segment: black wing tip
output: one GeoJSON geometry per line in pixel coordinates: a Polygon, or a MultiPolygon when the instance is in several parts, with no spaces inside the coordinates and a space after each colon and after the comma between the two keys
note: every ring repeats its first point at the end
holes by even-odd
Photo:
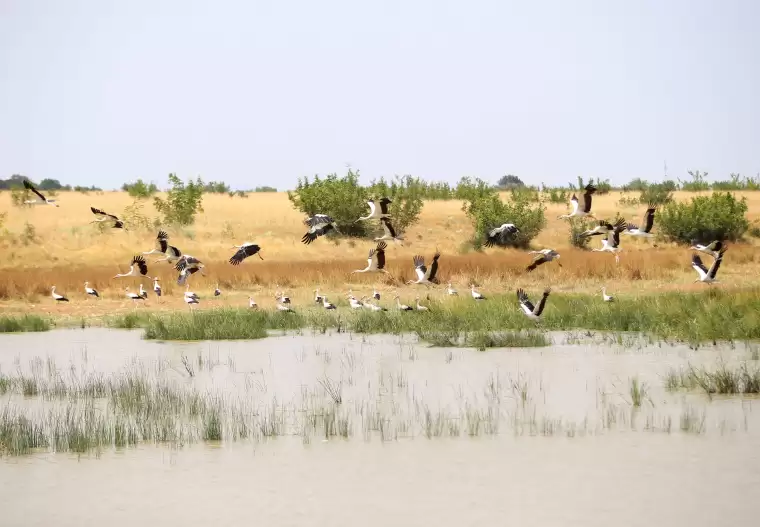
{"type": "Polygon", "coordinates": [[[551,288],[549,287],[548,287],[544,289],[543,295],[544,297],[548,297],[549,296],[551,292],[551,288]]]}
{"type": "Polygon", "coordinates": [[[378,243],[376,247],[376,251],[384,251],[387,247],[387,243],[383,241],[382,241],[378,243]]]}
{"type": "Polygon", "coordinates": [[[157,239],[161,240],[162,239],[168,239],[168,235],[166,231],[162,230],[161,230],[158,232],[157,239]]]}
{"type": "Polygon", "coordinates": [[[28,179],[24,179],[23,182],[24,187],[31,190],[35,187],[29,182],[29,180],[28,179]]]}
{"type": "Polygon", "coordinates": [[[596,191],[598,189],[592,184],[590,183],[586,185],[585,190],[590,193],[592,193],[596,191]]]}

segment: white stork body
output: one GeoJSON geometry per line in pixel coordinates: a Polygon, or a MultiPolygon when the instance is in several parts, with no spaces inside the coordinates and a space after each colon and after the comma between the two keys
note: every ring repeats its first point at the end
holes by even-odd
{"type": "Polygon", "coordinates": [[[376,288],[374,288],[372,298],[373,298],[378,301],[380,300],[381,296],[380,292],[378,292],[376,288]]]}
{"type": "Polygon", "coordinates": [[[218,286],[218,283],[215,287],[214,294],[214,296],[219,296],[221,295],[221,291],[218,286]]]}
{"type": "Polygon", "coordinates": [[[519,233],[519,229],[512,223],[505,223],[500,226],[489,230],[486,234],[486,240],[484,244],[485,247],[491,247],[495,245],[504,245],[510,236],[519,233]]]}
{"type": "Polygon", "coordinates": [[[187,297],[196,298],[194,299],[200,300],[200,297],[195,293],[189,290],[189,284],[187,284],[186,289],[185,293],[184,291],[184,296],[187,297]]]}
{"type": "Polygon", "coordinates": [[[341,234],[334,219],[328,215],[322,214],[316,214],[303,222],[311,228],[303,235],[301,242],[307,245],[311,243],[319,237],[327,234],[332,231],[341,234]]]}
{"type": "Polygon", "coordinates": [[[602,247],[598,249],[592,249],[592,252],[609,252],[615,255],[616,262],[619,262],[620,242],[620,233],[626,228],[622,227],[615,227],[613,230],[608,232],[607,239],[602,239],[602,247]]]}
{"type": "Polygon", "coordinates": [[[166,261],[170,264],[178,261],[182,254],[178,248],[168,244],[168,235],[165,231],[161,230],[156,237],[155,248],[150,251],[141,253],[144,255],[159,254],[164,255],[164,258],[160,258],[154,261],[157,262],[166,261]]]}
{"type": "Polygon", "coordinates": [[[400,297],[397,295],[395,298],[397,306],[397,309],[401,311],[412,311],[413,309],[412,307],[401,303],[400,301],[400,297]]]}
{"type": "Polygon", "coordinates": [[[316,289],[314,290],[315,296],[315,303],[317,304],[322,303],[323,299],[323,298],[319,293],[318,289],[316,289]]]}
{"type": "Polygon", "coordinates": [[[572,211],[568,214],[559,216],[558,219],[566,219],[576,217],[594,216],[591,211],[592,197],[593,193],[597,190],[593,185],[589,184],[585,187],[585,191],[583,195],[583,204],[579,204],[578,198],[573,193],[571,200],[572,211]]]}
{"type": "Polygon", "coordinates": [[[191,308],[189,309],[194,309],[193,305],[198,305],[200,300],[198,297],[185,295],[184,298],[184,302],[191,308]]]}
{"type": "Polygon", "coordinates": [[[104,211],[100,209],[95,208],[91,206],[90,208],[92,213],[99,218],[90,222],[91,223],[97,223],[110,222],[112,223],[111,228],[124,228],[124,223],[116,215],[109,214],[104,211]]]}
{"type": "MultiPolygon", "coordinates": [[[[527,266],[526,271],[530,272],[540,265],[560,258],[560,254],[556,251],[552,249],[543,249],[539,251],[530,251],[529,254],[535,254],[537,255],[529,266],[527,266]]],[[[558,261],[558,264],[561,268],[561,265],[558,261]]]]}
{"type": "Polygon", "coordinates": [[[263,259],[260,253],[261,249],[259,245],[250,242],[246,242],[241,245],[234,245],[231,247],[239,250],[229,259],[229,263],[233,265],[238,265],[245,259],[250,256],[257,254],[262,261],[263,259]]]}
{"type": "Polygon", "coordinates": [[[388,246],[383,240],[377,244],[376,248],[369,251],[367,261],[368,263],[366,268],[352,271],[351,274],[355,273],[378,272],[388,273],[384,268],[385,264],[385,250],[388,246]]]}
{"type": "Polygon", "coordinates": [[[373,219],[378,219],[391,217],[388,211],[388,205],[393,202],[387,197],[383,197],[379,202],[379,210],[373,199],[368,200],[367,203],[370,209],[370,214],[365,217],[361,217],[355,221],[355,223],[359,221],[373,219]]]}
{"type": "Polygon", "coordinates": [[[383,236],[378,238],[374,238],[374,241],[391,240],[397,243],[403,242],[403,237],[396,234],[396,231],[391,222],[389,218],[384,217],[380,219],[384,232],[383,236]]]}
{"type": "Polygon", "coordinates": [[[615,300],[614,296],[606,294],[606,287],[602,287],[601,289],[603,301],[606,302],[612,302],[615,300]]]}
{"type": "Polygon", "coordinates": [[[145,299],[142,294],[138,293],[130,292],[129,287],[125,287],[125,296],[129,299],[136,303],[137,301],[145,299]]]}
{"type": "Polygon", "coordinates": [[[159,278],[154,278],[153,287],[154,293],[155,293],[157,297],[161,297],[162,293],[162,289],[160,284],[159,283],[159,278]]]}
{"type": "Polygon", "coordinates": [[[293,310],[289,305],[281,303],[278,302],[276,306],[276,307],[278,311],[289,312],[293,312],[293,310]]]}
{"type": "Polygon", "coordinates": [[[364,304],[353,296],[349,296],[349,304],[352,309],[360,309],[364,308],[364,304]]]}
{"type": "Polygon", "coordinates": [[[364,308],[377,312],[378,311],[386,311],[386,309],[381,306],[374,304],[365,297],[364,296],[361,300],[364,308]]]}
{"type": "Polygon", "coordinates": [[[336,306],[328,301],[327,297],[325,295],[322,300],[323,306],[325,309],[330,310],[335,310],[336,306]]]}
{"type": "Polygon", "coordinates": [[[550,289],[547,288],[544,292],[542,297],[537,306],[535,306],[531,303],[526,293],[521,289],[517,289],[517,296],[520,307],[524,314],[530,319],[538,322],[546,304],[546,302],[550,293],[550,289]]]}
{"type": "Polygon", "coordinates": [[[409,284],[423,284],[429,287],[433,283],[435,283],[438,266],[438,260],[441,255],[437,250],[434,255],[433,260],[429,268],[425,266],[424,257],[420,255],[413,256],[413,260],[415,267],[415,271],[417,275],[417,280],[411,280],[406,283],[409,284]]]}
{"type": "Polygon", "coordinates": [[[253,297],[249,296],[249,308],[253,309],[257,309],[258,307],[258,306],[253,297]]]}
{"type": "Polygon", "coordinates": [[[626,228],[623,232],[632,236],[649,238],[652,236],[651,231],[653,224],[656,207],[650,204],[645,214],[643,227],[630,223],[626,224],[626,228]]]}
{"type": "Polygon", "coordinates": [[[716,240],[707,245],[698,244],[696,240],[692,240],[692,245],[690,249],[705,253],[710,255],[714,258],[718,258],[723,247],[722,241],[716,240]]]}
{"type": "Polygon", "coordinates": [[[52,286],[51,293],[52,298],[58,303],[61,302],[69,302],[69,300],[63,295],[56,293],[56,286],[52,286]]]}
{"type": "Polygon", "coordinates": [[[129,277],[146,278],[151,279],[151,277],[147,275],[148,269],[144,257],[140,256],[134,256],[131,262],[129,272],[122,274],[118,274],[114,276],[114,278],[129,277]]]}
{"type": "Polygon", "coordinates": [[[87,295],[89,296],[98,297],[99,299],[99,294],[97,290],[93,288],[89,287],[89,282],[86,281],[84,284],[84,288],[87,295]]]}
{"type": "Polygon", "coordinates": [[[698,274],[699,277],[694,282],[701,282],[709,284],[718,282],[716,278],[717,271],[720,267],[724,254],[728,247],[722,247],[709,270],[705,267],[699,255],[695,254],[692,257],[692,266],[698,274]]]}
{"type": "Polygon", "coordinates": [[[471,284],[471,295],[474,300],[479,301],[481,300],[485,300],[485,298],[481,293],[476,290],[474,284],[471,284]]]}
{"type": "Polygon", "coordinates": [[[447,288],[447,295],[452,296],[458,296],[458,291],[452,287],[452,285],[449,281],[447,288]]]}
{"type": "Polygon", "coordinates": [[[58,207],[59,205],[55,203],[56,200],[47,199],[44,195],[39,192],[26,178],[23,182],[25,188],[31,191],[41,199],[29,200],[25,200],[23,204],[32,205],[42,205],[46,204],[58,207]]]}
{"type": "Polygon", "coordinates": [[[429,311],[429,308],[425,306],[420,304],[419,300],[419,296],[417,296],[415,300],[416,300],[416,310],[421,311],[429,311]]]}

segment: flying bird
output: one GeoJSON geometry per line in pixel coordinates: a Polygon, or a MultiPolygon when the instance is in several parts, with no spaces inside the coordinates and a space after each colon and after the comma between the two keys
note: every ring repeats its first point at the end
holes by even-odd
{"type": "Polygon", "coordinates": [[[129,272],[122,274],[118,274],[114,276],[114,278],[125,277],[136,277],[141,278],[143,277],[151,279],[151,277],[147,275],[148,270],[147,265],[145,259],[141,256],[135,255],[132,260],[130,264],[130,268],[129,272]]]}
{"type": "Polygon", "coordinates": [[[583,195],[583,204],[579,205],[578,199],[575,194],[572,195],[571,200],[572,211],[568,214],[559,216],[558,219],[565,219],[573,217],[582,217],[586,216],[595,217],[591,211],[592,199],[592,195],[597,189],[592,184],[588,184],[585,188],[585,192],[583,195]]]}
{"type": "Polygon", "coordinates": [[[205,266],[198,258],[185,254],[179,258],[175,266],[175,270],[179,271],[179,275],[176,284],[181,285],[185,284],[188,277],[197,272],[201,272],[202,276],[204,274],[202,270],[205,266]]]}
{"type": "Polygon", "coordinates": [[[369,199],[367,203],[370,209],[370,214],[365,217],[361,217],[353,222],[355,223],[359,221],[371,219],[378,219],[386,217],[390,217],[388,210],[388,205],[392,203],[390,199],[386,197],[380,198],[379,204],[380,208],[378,209],[373,199],[369,199]]]}
{"type": "Polygon", "coordinates": [[[692,245],[690,249],[702,252],[709,254],[714,258],[718,258],[723,247],[723,242],[719,240],[716,240],[707,245],[698,244],[697,240],[692,240],[692,245]]]}
{"type": "Polygon", "coordinates": [[[59,206],[54,199],[48,199],[35,188],[26,178],[23,182],[23,184],[26,189],[31,191],[35,194],[41,199],[37,200],[25,200],[23,204],[34,205],[39,205],[46,204],[51,205],[57,207],[59,206]]]}
{"type": "Polygon", "coordinates": [[[546,302],[550,293],[550,288],[545,289],[542,297],[537,306],[534,306],[530,301],[527,295],[523,289],[517,289],[517,297],[520,307],[525,315],[530,319],[538,322],[546,304],[546,302]]]}
{"type": "Polygon", "coordinates": [[[69,302],[68,298],[67,298],[63,295],[56,293],[56,286],[52,286],[51,293],[52,298],[58,303],[59,302],[69,302]]]}
{"type": "Polygon", "coordinates": [[[392,240],[397,243],[403,241],[403,237],[397,235],[395,230],[389,218],[383,216],[380,220],[384,231],[384,235],[379,238],[374,238],[374,241],[388,240],[392,240]]]}
{"type": "MultiPolygon", "coordinates": [[[[539,251],[530,251],[529,254],[534,254],[538,255],[534,257],[533,261],[525,270],[529,272],[537,268],[536,267],[545,263],[553,261],[555,259],[559,259],[560,257],[559,253],[552,249],[543,249],[539,251]]],[[[561,267],[561,262],[557,264],[561,267]]]]}
{"type": "Polygon", "coordinates": [[[699,255],[693,253],[692,260],[692,266],[698,274],[698,278],[693,282],[701,282],[709,284],[718,282],[715,277],[723,259],[723,256],[727,249],[727,247],[722,247],[709,270],[705,267],[699,255]]]}
{"type": "Polygon", "coordinates": [[[628,223],[625,230],[623,232],[633,236],[646,237],[648,238],[652,236],[651,231],[653,225],[656,208],[653,204],[649,204],[644,217],[644,227],[642,228],[632,223],[628,223]]]}
{"type": "Polygon", "coordinates": [[[368,264],[366,268],[352,271],[351,274],[355,273],[374,272],[381,272],[388,273],[384,268],[385,264],[385,250],[388,246],[383,240],[377,244],[376,248],[372,249],[369,251],[367,260],[368,264]]]}
{"type": "Polygon", "coordinates": [[[229,259],[229,263],[233,265],[238,265],[245,259],[250,256],[257,254],[262,261],[263,259],[260,253],[261,249],[259,245],[249,242],[245,242],[244,244],[238,246],[233,244],[232,248],[236,248],[239,250],[229,259]]]}
{"type": "Polygon", "coordinates": [[[622,228],[626,227],[626,223],[624,218],[618,218],[616,222],[613,224],[606,220],[599,220],[598,224],[593,229],[587,230],[580,234],[581,237],[585,237],[598,235],[602,235],[607,236],[611,230],[612,231],[616,228],[622,228]]]}
{"type": "Polygon", "coordinates": [[[592,252],[609,252],[614,254],[616,262],[619,262],[620,242],[620,233],[625,230],[625,226],[619,226],[608,232],[606,239],[602,239],[602,247],[597,249],[592,249],[592,252]]]}
{"type": "Polygon", "coordinates": [[[177,261],[182,255],[181,251],[177,248],[168,244],[168,235],[165,231],[161,230],[156,237],[155,248],[150,251],[141,253],[144,255],[159,254],[165,255],[165,257],[154,261],[156,262],[165,261],[171,264],[177,261]]]}
{"type": "Polygon", "coordinates": [[[97,297],[99,298],[99,294],[97,290],[93,288],[89,287],[89,283],[87,280],[84,284],[84,288],[87,295],[97,297]]]}
{"type": "Polygon", "coordinates": [[[336,233],[341,234],[334,219],[328,215],[320,214],[316,214],[303,222],[311,228],[303,236],[301,240],[304,244],[308,245],[319,237],[329,233],[329,232],[334,230],[336,233]]]}
{"type": "Polygon", "coordinates": [[[111,228],[124,228],[124,223],[118,217],[107,213],[100,209],[95,208],[91,206],[90,208],[93,214],[99,218],[90,222],[91,223],[102,223],[107,221],[112,223],[111,228]]]}
{"type": "Polygon", "coordinates": [[[501,246],[505,245],[510,237],[520,232],[518,228],[513,224],[509,223],[505,223],[500,226],[489,230],[486,234],[486,240],[484,244],[485,247],[491,247],[495,245],[499,245],[501,246]]]}
{"type": "Polygon", "coordinates": [[[413,260],[417,276],[417,280],[411,280],[406,283],[408,284],[424,284],[429,287],[431,283],[437,283],[436,275],[438,267],[438,260],[441,256],[440,252],[436,250],[431,264],[429,268],[425,266],[424,257],[420,255],[414,255],[413,260]]]}

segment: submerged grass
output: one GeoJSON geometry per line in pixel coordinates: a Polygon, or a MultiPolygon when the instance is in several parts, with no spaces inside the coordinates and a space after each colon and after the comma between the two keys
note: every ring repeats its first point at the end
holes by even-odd
{"type": "Polygon", "coordinates": [[[701,389],[708,394],[760,394],[760,367],[750,368],[746,362],[733,369],[722,363],[713,370],[705,368],[695,368],[691,367],[687,370],[677,370],[671,369],[665,377],[665,388],[671,391],[682,389],[692,390],[701,389]]]}
{"type": "Polygon", "coordinates": [[[392,310],[380,312],[347,310],[340,305],[338,310],[329,312],[316,307],[295,307],[296,313],[273,311],[226,308],[164,314],[132,314],[110,319],[109,324],[118,327],[145,326],[148,339],[183,340],[247,339],[266,337],[266,330],[289,330],[308,328],[324,332],[329,329],[346,330],[362,333],[417,333],[421,339],[438,346],[455,346],[461,334],[469,333],[480,348],[490,337],[494,346],[517,346],[542,345],[541,330],[565,330],[577,328],[615,332],[633,332],[690,342],[760,339],[760,290],[726,292],[719,289],[691,293],[665,293],[620,298],[615,303],[605,303],[596,295],[567,294],[557,291],[550,297],[540,324],[527,319],[519,309],[513,295],[494,295],[488,301],[475,304],[467,299],[429,303],[430,312],[403,312],[392,310]],[[500,332],[527,331],[527,333],[504,333],[502,337],[496,337],[500,332]]]}
{"type": "Polygon", "coordinates": [[[35,315],[28,314],[17,316],[4,315],[0,316],[0,333],[21,332],[35,332],[48,331],[52,325],[48,319],[35,315]]]}

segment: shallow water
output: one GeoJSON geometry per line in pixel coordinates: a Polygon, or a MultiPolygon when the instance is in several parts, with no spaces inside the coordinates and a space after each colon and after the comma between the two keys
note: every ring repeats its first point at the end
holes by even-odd
{"type": "MultiPolygon", "coordinates": [[[[244,524],[254,519],[276,525],[474,525],[519,523],[523,525],[630,525],[644,521],[659,525],[714,525],[721,521],[745,526],[756,521],[760,483],[760,400],[752,397],[708,397],[698,392],[667,392],[663,380],[670,368],[756,361],[750,348],[653,345],[599,345],[555,333],[555,347],[514,350],[433,349],[411,337],[350,335],[286,336],[248,342],[163,343],[142,341],[138,331],[89,329],[0,336],[0,371],[6,375],[53,376],[71,382],[91,374],[120,375],[138,370],[152,378],[223,399],[246,413],[245,424],[255,430],[263,414],[276,413],[281,426],[275,439],[255,432],[244,439],[203,442],[190,431],[176,441],[82,455],[42,453],[0,459],[0,525],[18,525],[244,524]],[[326,433],[323,414],[332,407],[346,426],[346,435],[326,433]],[[641,408],[632,407],[630,383],[635,376],[646,389],[641,408]],[[342,403],[337,406],[326,387],[337,388],[342,403]]],[[[0,397],[0,405],[35,414],[47,406],[64,403],[12,393],[0,397]]]]}

